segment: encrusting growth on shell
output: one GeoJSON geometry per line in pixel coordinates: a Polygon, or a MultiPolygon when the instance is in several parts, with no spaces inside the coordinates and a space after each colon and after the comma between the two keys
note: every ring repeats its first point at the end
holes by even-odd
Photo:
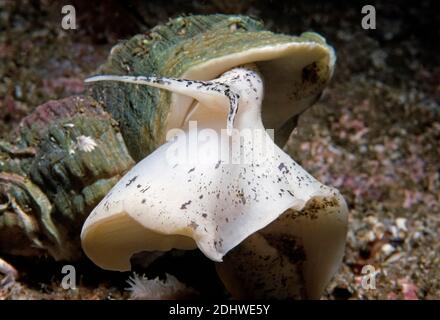
{"type": "Polygon", "coordinates": [[[114,121],[104,107],[91,97],[83,96],[76,96],[47,102],[38,107],[21,121],[16,131],[12,133],[10,141],[14,141],[14,149],[0,147],[0,242],[0,253],[21,256],[42,256],[47,255],[55,259],[73,262],[83,255],[80,243],[80,231],[86,217],[112,187],[135,163],[129,153],[120,130],[114,125],[114,121]]]}

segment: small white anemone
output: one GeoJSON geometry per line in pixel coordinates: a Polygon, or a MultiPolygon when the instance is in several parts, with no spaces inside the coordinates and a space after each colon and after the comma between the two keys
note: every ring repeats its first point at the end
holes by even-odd
{"type": "Polygon", "coordinates": [[[97,144],[93,138],[89,136],[87,136],[81,135],[76,138],[76,148],[81,151],[88,152],[90,152],[94,150],[97,145],[97,144]]]}
{"type": "Polygon", "coordinates": [[[169,274],[165,274],[166,278],[162,281],[157,277],[153,279],[149,279],[144,275],[140,276],[135,273],[127,282],[131,287],[125,289],[130,292],[130,298],[137,300],[151,300],[174,299],[180,298],[189,295],[195,294],[195,291],[179,281],[177,278],[169,274]]]}

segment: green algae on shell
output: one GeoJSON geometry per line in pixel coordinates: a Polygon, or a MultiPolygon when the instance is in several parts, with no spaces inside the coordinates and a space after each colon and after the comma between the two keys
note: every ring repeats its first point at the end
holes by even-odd
{"type": "Polygon", "coordinates": [[[0,141],[0,195],[4,207],[0,216],[0,251],[11,254],[26,255],[42,254],[46,252],[58,259],[71,260],[81,255],[79,236],[79,232],[85,217],[118,180],[134,163],[126,148],[120,132],[111,116],[92,97],[78,96],[48,102],[40,106],[31,114],[22,120],[18,129],[11,138],[12,143],[0,141]]]}

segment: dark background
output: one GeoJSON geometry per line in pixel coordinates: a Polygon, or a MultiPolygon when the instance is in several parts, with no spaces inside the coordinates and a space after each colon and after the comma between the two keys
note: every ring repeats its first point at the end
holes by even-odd
{"type": "MultiPolygon", "coordinates": [[[[240,1],[96,1],[73,0],[69,1],[0,1],[0,137],[6,137],[24,115],[29,114],[36,106],[50,100],[83,92],[83,78],[92,73],[105,59],[111,47],[118,42],[182,14],[241,13],[262,19],[271,31],[294,34],[309,30],[319,32],[334,46],[338,59],[333,79],[320,102],[305,113],[286,147],[290,154],[322,182],[338,187],[346,198],[350,208],[350,227],[344,264],[324,295],[328,299],[366,298],[371,299],[440,299],[440,293],[440,207],[440,163],[440,112],[439,15],[434,6],[436,1],[240,1]],[[360,270],[364,264],[372,264],[379,271],[376,290],[363,290],[360,284],[360,270]],[[61,6],[71,3],[76,8],[77,30],[62,30],[61,25],[61,6]],[[371,3],[377,10],[376,30],[363,30],[361,26],[361,7],[371,3]]],[[[59,289],[59,265],[49,258],[23,259],[8,257],[24,276],[12,289],[0,291],[0,298],[95,298],[122,297],[126,276],[97,270],[84,261],[84,287],[77,292],[68,294],[59,289]]]]}

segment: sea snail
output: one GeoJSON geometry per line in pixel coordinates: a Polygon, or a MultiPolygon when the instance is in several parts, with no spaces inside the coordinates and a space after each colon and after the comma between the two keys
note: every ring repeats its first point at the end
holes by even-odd
{"type": "Polygon", "coordinates": [[[114,48],[107,64],[102,67],[99,74],[86,80],[95,98],[102,102],[118,121],[125,140],[132,141],[127,147],[138,162],[109,192],[87,218],[81,233],[82,247],[89,258],[102,268],[122,271],[130,269],[130,256],[141,251],[166,251],[174,248],[187,250],[199,248],[207,257],[218,263],[218,272],[228,290],[236,298],[319,298],[325,286],[336,271],[343,257],[347,222],[347,208],[344,200],[336,189],[322,185],[295,162],[273,141],[264,128],[274,128],[276,142],[281,146],[295,124],[295,118],[316,101],[332,74],[335,60],[333,49],[318,34],[308,33],[295,37],[265,31],[259,23],[247,17],[215,15],[179,18],[162,27],[155,27],[149,37],[138,36],[114,48]],[[195,153],[188,150],[188,139],[195,136],[195,153]],[[257,132],[256,138],[249,140],[243,139],[243,132],[257,132]],[[170,141],[165,141],[166,134],[180,128],[170,141]],[[173,159],[172,154],[185,154],[189,157],[173,159]],[[234,151],[238,151],[238,162],[231,161],[234,151]],[[131,111],[128,118],[125,107],[131,111]]]}

